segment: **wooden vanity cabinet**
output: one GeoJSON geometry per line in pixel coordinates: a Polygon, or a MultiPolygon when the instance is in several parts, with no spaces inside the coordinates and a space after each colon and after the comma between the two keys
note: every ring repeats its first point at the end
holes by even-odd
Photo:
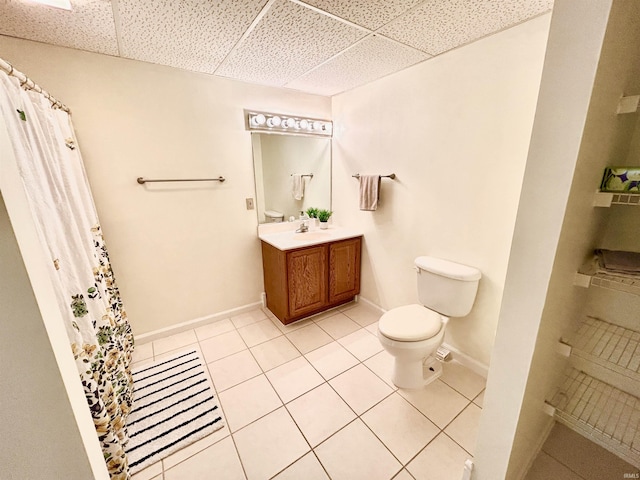
{"type": "Polygon", "coordinates": [[[360,281],[361,237],[357,237],[323,244],[282,251],[263,241],[262,248],[264,279],[267,307],[285,324],[350,301],[360,292],[360,281]]]}
{"type": "Polygon", "coordinates": [[[288,252],[286,261],[287,275],[289,317],[295,317],[306,316],[324,307],[327,302],[327,249],[325,245],[321,245],[288,252]]]}
{"type": "Polygon", "coordinates": [[[359,293],[360,289],[361,237],[345,240],[329,244],[329,304],[334,305],[350,301],[359,293]]]}

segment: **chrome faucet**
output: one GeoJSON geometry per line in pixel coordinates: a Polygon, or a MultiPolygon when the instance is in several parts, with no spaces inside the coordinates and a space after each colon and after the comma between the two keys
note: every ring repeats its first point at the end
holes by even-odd
{"type": "Polygon", "coordinates": [[[294,232],[297,233],[304,233],[308,232],[309,228],[308,223],[309,217],[303,212],[301,212],[300,217],[300,223],[299,228],[294,232]]]}

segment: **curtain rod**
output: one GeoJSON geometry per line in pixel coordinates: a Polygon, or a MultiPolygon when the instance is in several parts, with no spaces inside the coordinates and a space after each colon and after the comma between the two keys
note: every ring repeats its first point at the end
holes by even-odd
{"type": "Polygon", "coordinates": [[[70,109],[61,102],[56,99],[23,73],[17,70],[8,62],[1,58],[0,59],[0,69],[9,75],[17,78],[20,82],[21,87],[41,94],[51,102],[52,107],[60,109],[70,114],[70,109]]]}

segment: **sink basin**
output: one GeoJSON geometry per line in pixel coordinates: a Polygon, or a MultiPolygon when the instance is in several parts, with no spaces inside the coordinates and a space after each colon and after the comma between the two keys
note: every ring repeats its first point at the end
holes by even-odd
{"type": "Polygon", "coordinates": [[[284,230],[287,226],[295,228],[297,225],[288,223],[286,224],[265,224],[266,227],[272,227],[259,231],[259,238],[263,241],[282,251],[301,248],[308,246],[316,245],[355,237],[362,236],[362,232],[344,227],[332,226],[325,230],[318,230],[314,229],[304,233],[295,233],[292,229],[284,230]],[[277,229],[273,230],[274,225],[277,229]]]}
{"type": "Polygon", "coordinates": [[[319,240],[328,239],[330,235],[324,232],[308,232],[304,233],[298,233],[294,234],[294,240],[299,241],[312,241],[319,240]]]}

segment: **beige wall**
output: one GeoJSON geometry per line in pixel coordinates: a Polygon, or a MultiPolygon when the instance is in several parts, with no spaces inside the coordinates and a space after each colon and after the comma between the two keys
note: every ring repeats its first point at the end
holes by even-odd
{"type": "Polygon", "coordinates": [[[539,86],[550,16],[547,14],[419,65],[333,98],[334,138],[334,198],[335,222],[364,230],[362,296],[386,309],[417,301],[413,259],[420,255],[432,255],[475,266],[483,272],[476,304],[469,317],[450,321],[445,342],[488,366],[497,322],[518,201],[539,86]],[[352,174],[388,174],[394,172],[397,180],[382,180],[381,207],[375,212],[358,211],[358,184],[352,174]]]}
{"type": "Polygon", "coordinates": [[[74,123],[113,265],[134,333],[139,334],[258,302],[263,288],[256,210],[245,210],[245,198],[255,196],[250,134],[244,129],[243,108],[330,118],[330,102],[327,98],[280,89],[257,86],[151,64],[84,52],[0,36],[0,55],[72,108],[74,123]],[[225,183],[167,184],[137,185],[136,177],[158,178],[215,177],[220,175],[227,179],[225,183]]]}

